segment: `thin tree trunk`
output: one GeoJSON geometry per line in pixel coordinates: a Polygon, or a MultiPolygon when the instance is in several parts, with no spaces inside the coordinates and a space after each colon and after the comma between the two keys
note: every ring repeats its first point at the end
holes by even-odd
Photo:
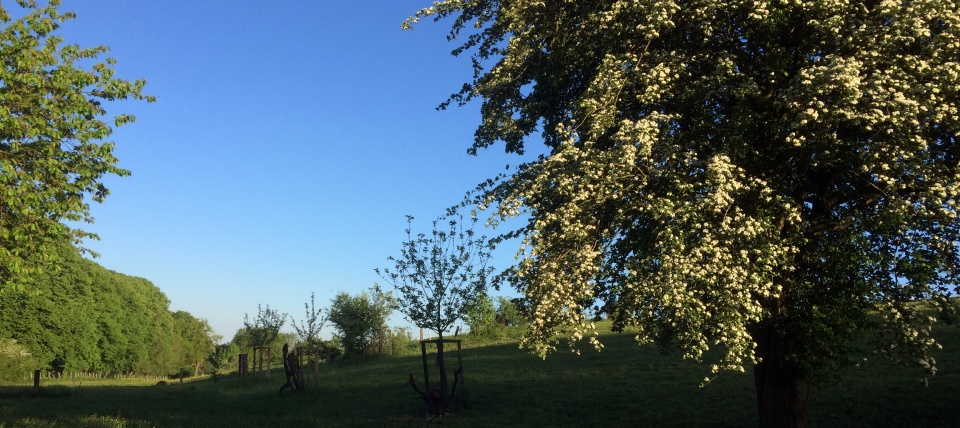
{"type": "Polygon", "coordinates": [[[754,366],[754,372],[759,422],[760,428],[801,428],[806,426],[807,391],[808,385],[799,366],[787,359],[792,347],[790,340],[786,338],[772,326],[760,327],[754,336],[757,343],[756,352],[761,361],[754,366]]]}
{"type": "Polygon", "coordinates": [[[437,353],[438,366],[440,386],[442,397],[446,398],[448,390],[448,385],[447,376],[445,368],[444,355],[444,348],[442,331],[438,332],[437,353]]]}

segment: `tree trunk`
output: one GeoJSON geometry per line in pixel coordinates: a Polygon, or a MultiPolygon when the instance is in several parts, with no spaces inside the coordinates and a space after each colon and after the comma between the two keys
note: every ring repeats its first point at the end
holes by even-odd
{"type": "Polygon", "coordinates": [[[439,377],[441,396],[446,398],[448,390],[448,384],[444,359],[444,348],[442,331],[438,332],[437,352],[437,356],[439,377]]]}
{"type": "Polygon", "coordinates": [[[806,426],[806,402],[808,385],[801,369],[798,365],[787,358],[793,346],[790,340],[771,326],[759,328],[759,334],[754,335],[757,345],[756,351],[760,361],[754,368],[759,424],[760,428],[785,428],[789,427],[800,428],[806,426]]]}

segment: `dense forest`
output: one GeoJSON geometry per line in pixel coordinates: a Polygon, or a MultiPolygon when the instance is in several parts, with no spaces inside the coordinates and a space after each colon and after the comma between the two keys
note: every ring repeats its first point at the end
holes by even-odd
{"type": "MultiPolygon", "coordinates": [[[[29,283],[30,294],[0,289],[0,339],[7,354],[13,347],[32,367],[60,371],[87,371],[118,374],[140,373],[161,375],[172,374],[184,369],[197,373],[206,357],[213,351],[216,337],[206,321],[183,311],[171,312],[168,297],[148,280],[111,271],[81,256],[73,246],[65,243],[58,248],[62,261],[58,268],[33,276],[29,283]]],[[[15,367],[6,367],[8,377],[15,367]]]]}

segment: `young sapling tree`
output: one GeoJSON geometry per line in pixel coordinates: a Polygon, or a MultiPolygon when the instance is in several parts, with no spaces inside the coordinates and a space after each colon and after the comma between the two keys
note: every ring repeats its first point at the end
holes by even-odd
{"type": "Polygon", "coordinates": [[[465,229],[462,215],[457,219],[450,218],[447,223],[449,228],[440,228],[442,218],[432,222],[433,228],[429,235],[422,233],[413,236],[412,229],[413,217],[408,215],[407,240],[402,244],[400,256],[387,258],[394,264],[393,268],[374,269],[386,282],[394,286],[398,293],[397,308],[411,323],[434,332],[438,335],[437,352],[440,388],[443,398],[447,395],[448,384],[443,355],[443,335],[471,307],[485,294],[487,279],[494,269],[487,264],[491,256],[491,246],[486,237],[476,235],[473,229],[477,219],[471,219],[470,227],[465,229]]]}
{"type": "Polygon", "coordinates": [[[305,303],[305,319],[299,323],[291,317],[291,323],[300,341],[310,347],[315,347],[318,345],[320,332],[327,321],[330,313],[322,307],[318,308],[315,307],[315,293],[311,293],[310,304],[305,303]]]}
{"type": "MultiPolygon", "coordinates": [[[[258,305],[258,313],[253,323],[249,323],[249,318],[246,313],[244,317],[244,329],[246,333],[249,346],[257,348],[268,348],[267,361],[268,368],[272,365],[272,355],[270,355],[269,350],[280,335],[280,330],[285,323],[288,315],[271,308],[267,304],[265,308],[258,305]]],[[[267,372],[269,378],[269,369],[267,372]]]]}

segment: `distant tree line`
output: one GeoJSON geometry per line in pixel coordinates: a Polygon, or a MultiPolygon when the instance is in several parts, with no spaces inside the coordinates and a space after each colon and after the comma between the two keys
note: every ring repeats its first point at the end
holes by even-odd
{"type": "MultiPolygon", "coordinates": [[[[183,311],[171,312],[168,298],[148,280],[111,271],[81,256],[73,246],[63,242],[58,249],[62,263],[59,269],[34,275],[29,280],[30,293],[0,290],[0,341],[21,360],[28,359],[32,369],[83,371],[118,374],[138,373],[160,375],[174,374],[182,370],[198,374],[215,347],[216,336],[207,322],[183,311]]],[[[8,369],[20,366],[8,363],[8,369]]]]}
{"type": "Polygon", "coordinates": [[[523,298],[509,298],[497,295],[495,299],[485,294],[478,298],[475,304],[467,308],[463,316],[464,321],[468,327],[471,335],[481,337],[496,337],[503,336],[507,337],[521,335],[526,329],[526,323],[530,321],[527,312],[527,305],[523,298]]]}

